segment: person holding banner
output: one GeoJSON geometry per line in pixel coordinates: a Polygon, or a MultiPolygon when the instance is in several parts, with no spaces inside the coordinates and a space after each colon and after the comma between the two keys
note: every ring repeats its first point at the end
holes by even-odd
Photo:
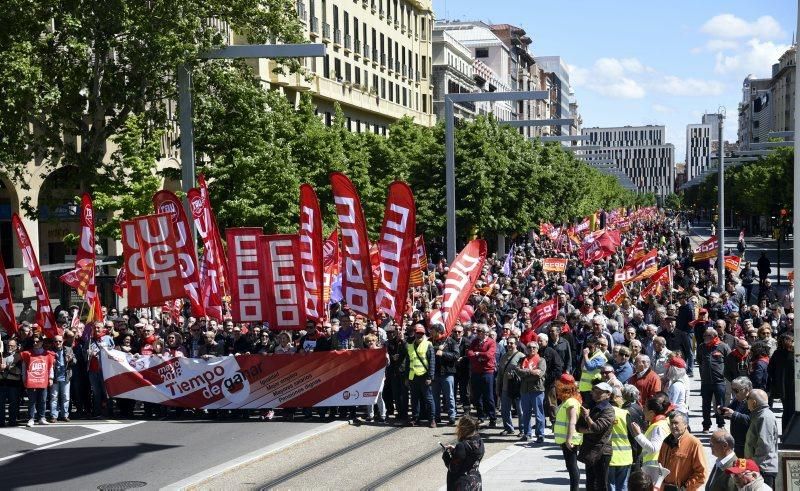
{"type": "Polygon", "coordinates": [[[90,340],[87,352],[88,360],[88,371],[92,397],[92,416],[96,419],[100,419],[101,415],[103,402],[107,402],[106,412],[110,417],[113,413],[112,404],[106,393],[102,368],[100,361],[100,353],[105,348],[109,349],[114,348],[114,343],[113,339],[107,332],[104,326],[103,322],[95,322],[91,340],[90,340]]]}
{"type": "Polygon", "coordinates": [[[22,362],[22,372],[24,376],[24,386],[27,392],[29,421],[26,426],[31,427],[37,422],[41,425],[47,425],[45,411],[48,389],[53,386],[54,377],[53,368],[55,355],[51,352],[44,349],[44,336],[37,332],[31,336],[32,345],[30,349],[10,355],[4,359],[2,368],[22,362]]]}

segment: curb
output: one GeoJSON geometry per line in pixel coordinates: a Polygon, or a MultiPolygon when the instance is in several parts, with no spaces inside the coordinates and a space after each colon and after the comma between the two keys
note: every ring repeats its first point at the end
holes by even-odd
{"type": "Polygon", "coordinates": [[[179,481],[160,488],[166,491],[178,491],[195,489],[201,484],[214,478],[236,470],[242,467],[256,462],[296,444],[348,425],[348,421],[335,421],[304,432],[241,456],[234,459],[188,477],[179,481]]]}

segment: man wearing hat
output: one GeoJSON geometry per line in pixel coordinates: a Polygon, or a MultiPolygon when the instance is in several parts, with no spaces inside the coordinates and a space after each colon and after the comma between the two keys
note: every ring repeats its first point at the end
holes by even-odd
{"type": "Polygon", "coordinates": [[[772,489],[765,482],[760,473],[758,465],[752,459],[734,459],[733,463],[724,472],[731,476],[736,489],[750,491],[768,491],[772,489]]]}
{"type": "Polygon", "coordinates": [[[594,403],[591,410],[581,406],[576,428],[583,436],[583,441],[580,448],[578,459],[585,464],[586,472],[586,489],[590,491],[607,489],[609,465],[612,455],[611,432],[615,419],[615,411],[610,402],[612,387],[603,381],[591,387],[591,397],[594,403]]]}
{"type": "Polygon", "coordinates": [[[410,388],[411,396],[412,419],[408,422],[412,426],[416,426],[423,420],[428,420],[431,428],[435,428],[436,424],[433,413],[434,409],[433,397],[431,385],[435,371],[435,357],[433,345],[426,337],[425,329],[422,324],[415,324],[414,329],[414,342],[407,344],[408,362],[408,384],[410,388]]]}
{"type": "MultiPolygon", "coordinates": [[[[704,433],[711,428],[711,412],[713,407],[724,406],[726,389],[724,372],[725,368],[725,360],[730,352],[730,347],[721,341],[715,329],[708,327],[703,334],[703,342],[698,344],[698,359],[700,367],[703,426],[704,433]],[[712,397],[715,401],[712,407],[712,397]]],[[[717,427],[724,427],[724,419],[718,412],[717,417],[717,427]]]]}

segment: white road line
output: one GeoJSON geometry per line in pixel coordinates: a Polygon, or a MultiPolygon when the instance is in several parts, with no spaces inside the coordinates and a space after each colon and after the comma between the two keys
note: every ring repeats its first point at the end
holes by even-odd
{"type": "Polygon", "coordinates": [[[93,429],[99,426],[104,426],[104,427],[93,433],[74,438],[53,443],[38,447],[29,451],[19,452],[15,454],[0,458],[0,462],[13,459],[24,455],[43,450],[82,440],[120,429],[128,428],[146,422],[144,421],[138,421],[133,423],[125,424],[91,425],[93,429]]]}
{"type": "Polygon", "coordinates": [[[178,491],[193,488],[215,477],[234,470],[257,461],[300,442],[331,431],[344,426],[348,425],[348,421],[334,421],[285,439],[211,468],[174,483],[161,488],[162,491],[178,491]]]}
{"type": "Polygon", "coordinates": [[[21,428],[0,428],[0,435],[6,436],[18,440],[31,444],[39,446],[40,445],[44,445],[58,441],[58,439],[54,438],[32,431],[21,428]]]}

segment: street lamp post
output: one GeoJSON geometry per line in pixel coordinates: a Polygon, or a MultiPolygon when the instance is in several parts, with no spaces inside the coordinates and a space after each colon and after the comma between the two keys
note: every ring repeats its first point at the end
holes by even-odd
{"type": "Polygon", "coordinates": [[[718,250],[717,259],[718,263],[717,267],[718,271],[718,286],[724,291],[725,268],[724,259],[724,243],[725,237],[724,226],[725,222],[724,217],[725,208],[724,201],[724,159],[725,153],[723,131],[723,121],[725,117],[725,108],[720,106],[718,119],[719,129],[719,160],[718,183],[718,225],[717,230],[718,250]]]}
{"type": "MultiPolygon", "coordinates": [[[[183,64],[177,69],[178,102],[180,141],[181,174],[183,191],[187,193],[195,184],[196,173],[195,164],[193,125],[192,74],[189,64],[183,64]]],[[[325,44],[286,44],[274,45],[231,45],[199,54],[198,59],[229,59],[252,58],[292,58],[321,57],[325,55],[325,44]]],[[[195,233],[194,221],[189,219],[190,234],[194,237],[195,233]]],[[[191,216],[191,210],[187,208],[187,216],[191,216]]]]}
{"type": "Polygon", "coordinates": [[[454,102],[495,102],[500,101],[543,100],[549,98],[549,91],[512,91],[510,92],[492,92],[458,93],[447,94],[444,96],[445,114],[446,192],[447,248],[447,259],[450,264],[456,259],[456,236],[455,177],[454,102]]]}

